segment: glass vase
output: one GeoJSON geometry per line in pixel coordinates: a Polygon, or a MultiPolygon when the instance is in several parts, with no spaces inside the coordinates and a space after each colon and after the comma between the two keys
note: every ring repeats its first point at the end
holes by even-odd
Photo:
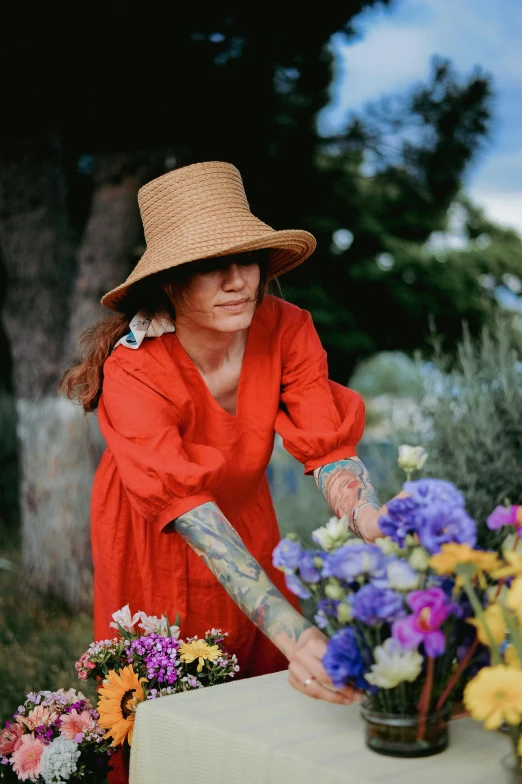
{"type": "Polygon", "coordinates": [[[521,760],[512,754],[508,754],[501,759],[501,763],[504,773],[504,777],[502,780],[504,784],[522,784],[522,777],[521,760]]]}
{"type": "Polygon", "coordinates": [[[452,710],[450,704],[445,705],[440,711],[427,714],[424,726],[419,723],[419,714],[392,714],[378,711],[373,709],[368,701],[363,701],[361,708],[361,713],[365,723],[365,734],[366,744],[371,750],[384,755],[399,757],[420,757],[438,754],[447,748],[449,741],[449,724],[452,710]]]}

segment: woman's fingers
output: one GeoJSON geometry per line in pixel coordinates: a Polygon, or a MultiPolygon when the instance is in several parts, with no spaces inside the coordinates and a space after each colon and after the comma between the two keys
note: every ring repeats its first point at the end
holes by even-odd
{"type": "Polygon", "coordinates": [[[350,704],[359,699],[359,693],[353,689],[348,687],[338,690],[334,688],[328,678],[329,684],[323,683],[309,672],[303,667],[295,662],[291,662],[289,666],[289,683],[292,687],[305,694],[315,699],[320,699],[337,704],[350,704]]]}

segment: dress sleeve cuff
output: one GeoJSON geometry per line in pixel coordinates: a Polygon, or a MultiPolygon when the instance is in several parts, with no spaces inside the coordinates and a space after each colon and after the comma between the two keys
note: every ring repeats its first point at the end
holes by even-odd
{"type": "Polygon", "coordinates": [[[328,464],[344,459],[352,458],[357,456],[356,448],[355,445],[346,445],[344,446],[335,448],[323,456],[307,460],[304,465],[304,473],[308,475],[312,474],[315,469],[328,464]]]}
{"type": "Polygon", "coordinates": [[[201,494],[185,497],[177,500],[167,507],[157,516],[155,522],[158,524],[160,532],[173,521],[173,520],[200,505],[210,502],[216,502],[211,494],[207,493],[201,493],[201,494]]]}

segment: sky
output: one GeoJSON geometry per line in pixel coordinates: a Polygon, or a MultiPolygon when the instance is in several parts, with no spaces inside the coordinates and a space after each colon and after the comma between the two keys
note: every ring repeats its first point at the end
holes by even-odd
{"type": "Polygon", "coordinates": [[[371,8],[355,19],[358,38],[348,40],[340,34],[333,36],[330,44],[335,57],[334,80],[331,89],[331,101],[319,117],[319,131],[326,132],[340,130],[352,111],[356,111],[385,95],[398,94],[429,78],[432,56],[437,55],[450,59],[461,77],[469,77],[477,66],[492,78],[493,92],[493,121],[490,136],[467,172],[463,190],[496,222],[515,228],[522,234],[522,0],[391,0],[390,8],[371,8]]]}

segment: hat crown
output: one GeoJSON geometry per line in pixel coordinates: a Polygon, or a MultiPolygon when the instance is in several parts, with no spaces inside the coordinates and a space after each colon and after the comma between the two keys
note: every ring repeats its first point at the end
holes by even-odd
{"type": "Polygon", "coordinates": [[[240,171],[232,164],[218,161],[209,161],[190,165],[174,170],[147,183],[138,191],[138,200],[147,247],[151,248],[173,240],[173,236],[177,236],[178,242],[183,234],[195,231],[195,223],[201,227],[205,226],[208,232],[221,232],[224,225],[244,220],[247,216],[257,221],[251,214],[240,171]]]}

